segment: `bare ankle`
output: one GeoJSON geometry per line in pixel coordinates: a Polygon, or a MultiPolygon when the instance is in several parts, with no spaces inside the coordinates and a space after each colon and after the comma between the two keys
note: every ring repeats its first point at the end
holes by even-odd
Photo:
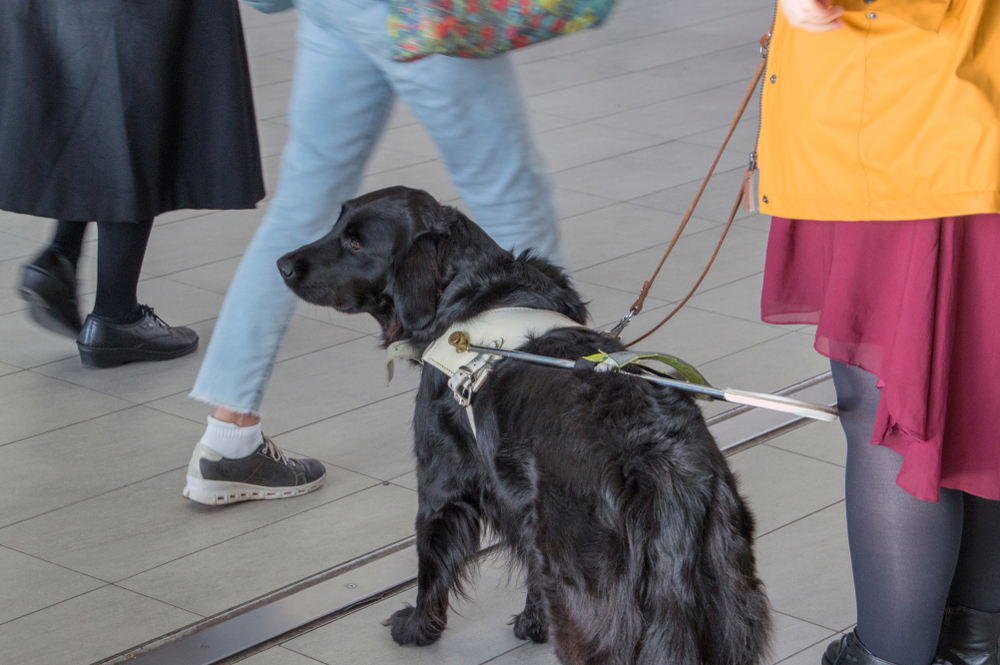
{"type": "Polygon", "coordinates": [[[223,422],[237,425],[239,427],[249,427],[254,426],[260,423],[261,419],[258,415],[241,413],[220,407],[218,407],[213,415],[215,419],[223,422]]]}

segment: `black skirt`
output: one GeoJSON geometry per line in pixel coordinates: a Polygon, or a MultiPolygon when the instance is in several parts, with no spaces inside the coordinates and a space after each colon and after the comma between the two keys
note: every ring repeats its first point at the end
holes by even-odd
{"type": "Polygon", "coordinates": [[[254,207],[264,193],[250,81],[237,0],[0,0],[0,210],[73,221],[135,221],[180,208],[233,209],[254,207]]]}

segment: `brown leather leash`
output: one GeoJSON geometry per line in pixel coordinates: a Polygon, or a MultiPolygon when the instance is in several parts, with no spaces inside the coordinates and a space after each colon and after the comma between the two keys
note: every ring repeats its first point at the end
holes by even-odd
{"type": "MultiPolygon", "coordinates": [[[[731,123],[729,130],[709,171],[696,194],[651,278],[645,281],[638,298],[631,307],[629,312],[612,332],[620,332],[633,316],[641,312],[646,296],[689,221],[745,111],[765,71],[767,51],[774,25],[760,40],[762,57],[750,85],[747,90],[731,123]]],[[[710,259],[697,281],[684,299],[662,320],[651,329],[625,346],[630,347],[654,333],[668,321],[692,298],[711,268],[732,225],[741,203],[749,209],[753,205],[752,180],[756,166],[751,159],[751,164],[745,173],[734,206],[716,247],[710,259]]]]}

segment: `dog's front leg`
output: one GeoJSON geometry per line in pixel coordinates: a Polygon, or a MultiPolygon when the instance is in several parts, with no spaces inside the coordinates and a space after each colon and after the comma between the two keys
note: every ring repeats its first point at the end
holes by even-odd
{"type": "Polygon", "coordinates": [[[424,646],[437,641],[446,624],[450,593],[453,589],[461,591],[463,578],[470,562],[477,554],[480,536],[480,517],[478,509],[471,501],[451,501],[438,510],[426,510],[422,505],[418,510],[417,522],[418,590],[416,607],[408,606],[394,613],[386,623],[390,625],[392,637],[397,644],[424,646]]]}
{"type": "Polygon", "coordinates": [[[524,610],[513,618],[514,635],[518,638],[524,640],[530,640],[535,643],[545,643],[548,638],[548,626],[546,612],[542,592],[537,581],[532,581],[529,576],[528,591],[524,610]]]}

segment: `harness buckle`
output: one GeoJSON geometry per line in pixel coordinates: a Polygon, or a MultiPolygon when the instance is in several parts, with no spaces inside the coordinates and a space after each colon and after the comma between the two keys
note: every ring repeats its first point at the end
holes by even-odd
{"type": "Polygon", "coordinates": [[[463,366],[450,378],[448,384],[452,391],[455,399],[458,404],[463,407],[468,407],[471,403],[472,394],[474,394],[473,385],[476,379],[475,373],[468,368],[468,366],[463,366]]]}

